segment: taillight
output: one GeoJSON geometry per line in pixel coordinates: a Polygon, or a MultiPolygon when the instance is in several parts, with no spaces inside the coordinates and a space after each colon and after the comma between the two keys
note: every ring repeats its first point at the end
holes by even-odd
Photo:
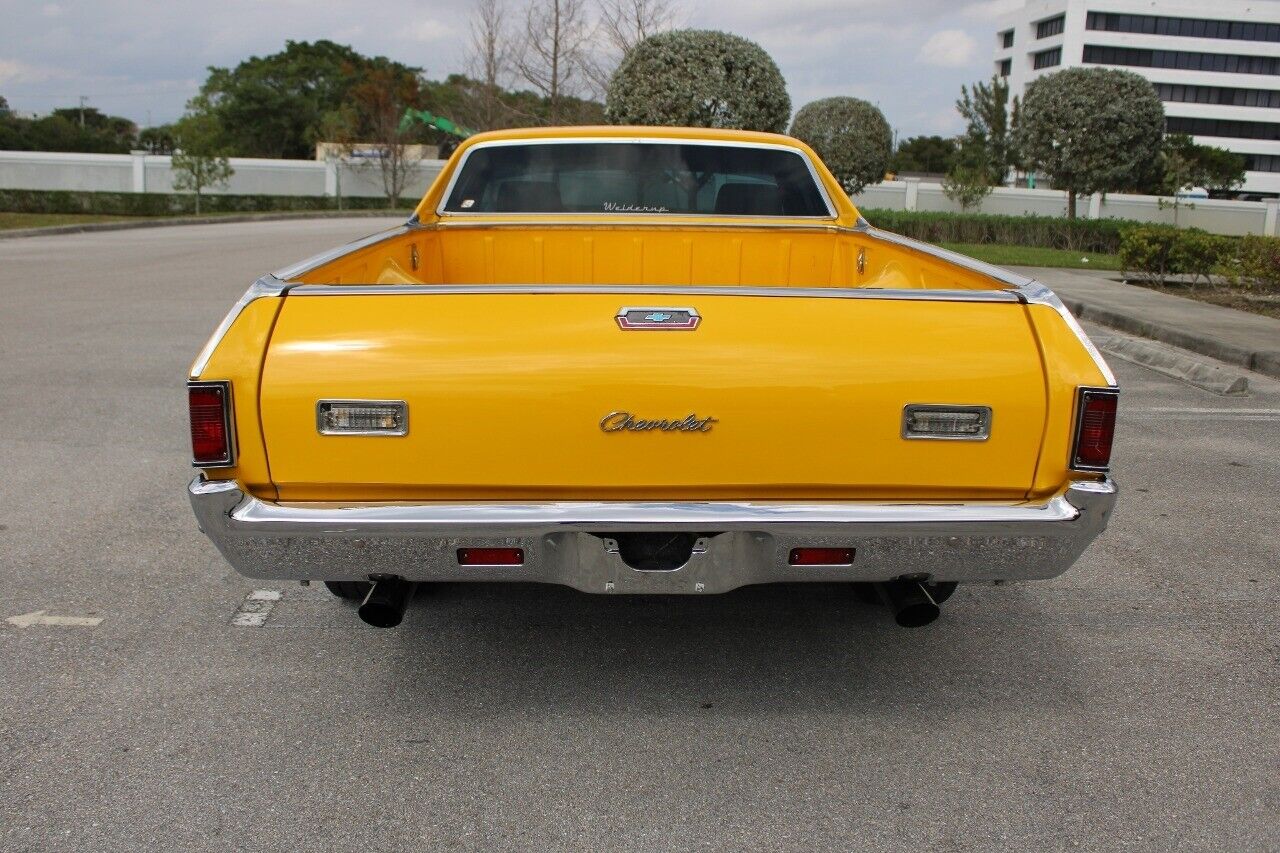
{"type": "Polygon", "coordinates": [[[1072,453],[1072,469],[1091,471],[1105,471],[1109,469],[1117,412],[1118,393],[1115,389],[1081,388],[1078,396],[1076,429],[1072,453]]]}
{"type": "Polygon", "coordinates": [[[197,467],[229,467],[234,464],[231,415],[231,390],[229,382],[193,382],[188,384],[189,407],[192,453],[192,464],[197,467]]]}

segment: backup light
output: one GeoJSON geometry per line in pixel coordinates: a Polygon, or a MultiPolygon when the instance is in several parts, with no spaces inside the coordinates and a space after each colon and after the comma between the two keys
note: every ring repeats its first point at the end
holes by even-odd
{"type": "Polygon", "coordinates": [[[327,435],[341,434],[354,435],[385,435],[402,436],[407,433],[407,404],[402,401],[321,400],[317,405],[317,428],[319,433],[327,435]]]}
{"type": "Polygon", "coordinates": [[[234,463],[231,421],[231,391],[229,382],[222,381],[188,382],[189,413],[193,466],[206,468],[231,467],[234,463]]]}
{"type": "Polygon", "coordinates": [[[1072,469],[1090,471],[1109,471],[1117,413],[1118,391],[1112,388],[1080,388],[1078,394],[1076,427],[1072,455],[1072,469]]]}
{"type": "Polygon", "coordinates": [[[524,564],[524,553],[522,548],[483,547],[479,548],[460,548],[457,552],[458,561],[460,565],[469,566],[519,566],[524,564]]]}
{"type": "Polygon", "coordinates": [[[789,564],[793,566],[847,566],[853,564],[855,553],[854,548],[809,547],[792,548],[789,555],[789,564]]]}
{"type": "Polygon", "coordinates": [[[913,405],[904,407],[902,434],[903,438],[920,439],[985,440],[990,434],[992,411],[990,407],[980,406],[913,405]]]}

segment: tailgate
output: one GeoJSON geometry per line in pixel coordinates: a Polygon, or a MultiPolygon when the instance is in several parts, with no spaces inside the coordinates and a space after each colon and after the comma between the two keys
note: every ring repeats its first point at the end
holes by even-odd
{"type": "Polygon", "coordinates": [[[571,293],[353,294],[289,295],[282,307],[264,363],[260,410],[272,477],[285,500],[500,499],[1022,498],[1031,484],[1044,429],[1045,385],[1038,349],[1022,305],[1011,302],[957,302],[780,296],[571,293]],[[404,436],[320,435],[316,423],[317,402],[324,399],[403,400],[408,404],[408,430],[404,436]],[[906,440],[901,436],[903,409],[908,404],[984,405],[993,409],[991,435],[986,441],[906,440]],[[615,318],[625,305],[692,307],[703,319],[694,331],[621,330],[615,318]],[[641,420],[715,419],[707,429],[604,431],[601,419],[619,411],[641,420]]]}

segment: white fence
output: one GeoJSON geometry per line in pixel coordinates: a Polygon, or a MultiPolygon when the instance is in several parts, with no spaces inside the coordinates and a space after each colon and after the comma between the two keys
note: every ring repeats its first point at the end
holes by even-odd
{"type": "MultiPolygon", "coordinates": [[[[1194,227],[1218,234],[1239,235],[1248,233],[1278,236],[1280,200],[1272,199],[1262,202],[1199,200],[1180,200],[1177,212],[1177,224],[1181,227],[1194,227]]],[[[923,183],[917,179],[903,179],[870,186],[852,199],[860,208],[877,209],[960,212],[961,206],[947,198],[940,184],[923,183]]],[[[1095,195],[1077,200],[1077,214],[1091,219],[1117,218],[1156,223],[1174,224],[1175,211],[1169,206],[1170,200],[1151,196],[1123,194],[1095,195]]],[[[974,211],[991,214],[1065,217],[1067,208],[1066,191],[1012,188],[996,188],[974,211]]]]}
{"type": "MultiPolygon", "coordinates": [[[[173,193],[170,157],[144,154],[120,155],[0,151],[0,189],[56,190],[173,193]]],[[[381,197],[386,195],[376,161],[318,161],[230,158],[234,173],[226,186],[209,192],[233,194],[381,197]]],[[[1181,203],[1177,212],[1178,225],[1223,234],[1278,234],[1278,199],[1264,202],[1205,200],[1181,203]]],[[[908,179],[871,185],[853,199],[861,208],[960,212],[960,206],[944,196],[941,185],[908,179]]],[[[1093,219],[1107,217],[1173,224],[1174,211],[1154,196],[1112,194],[1079,199],[1078,214],[1093,219]]],[[[977,209],[991,214],[1066,216],[1066,192],[997,187],[977,209]]],[[[440,160],[425,160],[418,163],[403,192],[405,200],[420,197],[445,164],[440,160]]]]}
{"type": "MultiPolygon", "coordinates": [[[[173,193],[173,170],[168,156],[140,154],[121,155],[11,151],[0,151],[0,189],[11,189],[173,193]]],[[[211,194],[383,197],[385,193],[379,167],[375,161],[315,161],[248,158],[229,158],[234,172],[226,186],[207,191],[211,194]]],[[[439,160],[423,160],[415,166],[402,195],[411,200],[420,197],[445,164],[439,160]]]]}

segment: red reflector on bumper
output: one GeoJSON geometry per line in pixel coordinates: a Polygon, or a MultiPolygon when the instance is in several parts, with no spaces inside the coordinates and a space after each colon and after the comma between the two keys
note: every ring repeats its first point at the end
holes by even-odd
{"type": "Polygon", "coordinates": [[[515,566],[522,565],[524,561],[524,553],[522,548],[462,548],[457,551],[459,565],[482,566],[515,566]]]}
{"type": "Polygon", "coordinates": [[[797,566],[833,566],[852,565],[856,549],[850,548],[828,548],[810,547],[808,548],[795,548],[790,551],[789,560],[790,565],[797,566]]]}

